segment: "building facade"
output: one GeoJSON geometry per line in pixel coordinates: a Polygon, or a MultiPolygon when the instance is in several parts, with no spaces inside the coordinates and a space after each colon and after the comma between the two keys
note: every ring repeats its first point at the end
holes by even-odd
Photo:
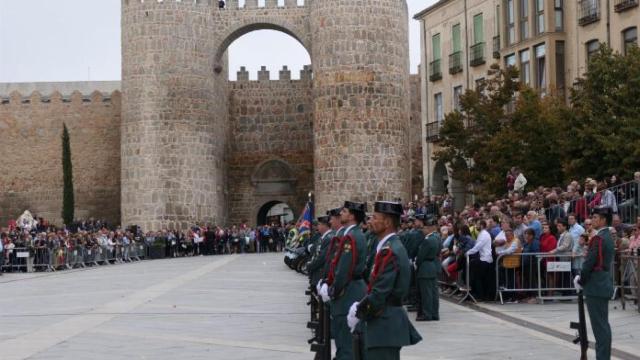
{"type": "Polygon", "coordinates": [[[446,164],[438,163],[431,159],[438,148],[439,130],[446,114],[459,108],[459,97],[468,89],[474,89],[478,81],[486,77],[490,66],[496,63],[502,66],[515,66],[520,68],[520,81],[539,91],[542,96],[553,93],[568,100],[568,90],[576,79],[585,72],[589,56],[599,48],[600,44],[606,43],[615,51],[623,53],[630,46],[638,44],[637,30],[640,25],[640,12],[637,0],[581,0],[577,1],[553,0],[442,0],[415,15],[421,26],[421,61],[427,68],[421,75],[421,91],[423,150],[424,193],[439,195],[447,192],[453,195],[457,207],[464,205],[466,198],[465,186],[450,177],[450,172],[446,164]]]}

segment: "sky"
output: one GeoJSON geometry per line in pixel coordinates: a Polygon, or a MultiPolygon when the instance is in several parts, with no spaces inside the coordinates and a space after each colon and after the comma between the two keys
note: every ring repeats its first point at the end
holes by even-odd
{"type": "MultiPolygon", "coordinates": [[[[120,0],[0,0],[0,82],[31,82],[121,80],[120,30],[120,0]]],[[[299,70],[311,61],[307,52],[293,37],[275,31],[261,30],[249,33],[232,43],[229,49],[229,70],[231,79],[235,79],[235,72],[244,65],[250,73],[250,78],[255,79],[261,66],[266,66],[274,79],[284,64],[291,69],[293,78],[299,78],[299,70]]],[[[413,15],[435,2],[435,0],[407,0],[409,7],[411,72],[416,74],[420,56],[419,23],[412,19],[413,15]]]]}

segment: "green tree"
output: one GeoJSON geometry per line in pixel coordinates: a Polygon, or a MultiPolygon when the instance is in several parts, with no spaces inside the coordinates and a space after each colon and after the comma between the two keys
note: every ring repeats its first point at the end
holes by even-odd
{"type": "Polygon", "coordinates": [[[604,44],[592,58],[584,77],[578,79],[571,93],[572,111],[564,125],[564,131],[568,134],[565,145],[566,163],[567,173],[575,178],[595,177],[602,178],[615,174],[622,176],[629,177],[640,168],[640,88],[640,50],[636,47],[631,47],[626,55],[615,53],[604,44]]]}
{"type": "Polygon", "coordinates": [[[63,124],[62,145],[62,157],[63,179],[63,198],[62,217],[63,221],[66,225],[70,225],[73,221],[74,217],[74,199],[73,176],[72,169],[71,150],[69,133],[65,123],[63,124]]]}
{"type": "Polygon", "coordinates": [[[471,186],[472,191],[481,199],[492,199],[506,192],[505,175],[510,168],[515,166],[522,170],[531,184],[557,185],[563,180],[563,173],[560,143],[561,136],[559,132],[561,120],[566,108],[561,101],[550,95],[541,99],[537,92],[520,84],[517,69],[510,67],[502,70],[496,65],[492,65],[487,79],[480,82],[474,91],[468,90],[461,98],[461,110],[447,114],[440,132],[441,138],[441,149],[435,153],[434,159],[447,162],[451,168],[453,177],[471,186]]]}

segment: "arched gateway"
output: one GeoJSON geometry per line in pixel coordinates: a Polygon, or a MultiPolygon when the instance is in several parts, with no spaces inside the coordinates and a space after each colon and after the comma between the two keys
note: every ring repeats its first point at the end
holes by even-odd
{"type": "Polygon", "coordinates": [[[246,0],[245,7],[239,8],[237,0],[226,1],[226,9],[219,9],[215,0],[122,0],[122,124],[121,128],[122,178],[122,225],[139,224],[145,229],[184,228],[197,221],[223,223],[256,219],[261,206],[272,200],[260,194],[260,183],[250,176],[261,163],[277,157],[290,169],[292,184],[285,201],[294,208],[302,208],[308,191],[315,190],[317,209],[322,212],[347,198],[370,202],[379,198],[410,198],[410,151],[408,141],[409,111],[408,18],[406,2],[402,0],[369,0],[359,1],[307,0],[302,6],[295,0],[265,0],[262,7],[257,0],[246,0]],[[291,80],[287,68],[281,71],[279,80],[269,80],[263,69],[256,83],[240,72],[236,83],[227,81],[227,47],[245,33],[261,29],[279,30],[295,38],[309,51],[313,68],[303,71],[301,80],[291,80]],[[268,96],[257,105],[243,102],[243,95],[250,91],[268,96]]]}

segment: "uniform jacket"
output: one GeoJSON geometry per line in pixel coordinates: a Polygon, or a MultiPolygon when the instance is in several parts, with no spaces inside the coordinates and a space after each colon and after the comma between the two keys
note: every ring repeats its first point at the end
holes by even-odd
{"type": "Polygon", "coordinates": [[[580,281],[584,289],[584,293],[587,297],[610,298],[613,296],[613,284],[610,272],[611,266],[615,253],[614,244],[608,228],[603,228],[598,231],[596,236],[592,238],[589,244],[588,252],[583,264],[580,276],[580,281]]]}
{"type": "Polygon", "coordinates": [[[401,304],[403,298],[407,296],[409,290],[411,274],[410,265],[406,251],[397,235],[393,235],[385,243],[376,255],[374,270],[369,280],[370,284],[367,296],[361,301],[357,315],[361,320],[365,320],[365,343],[367,348],[384,347],[399,347],[416,344],[422,339],[409,320],[406,312],[401,304]]]}
{"type": "Polygon", "coordinates": [[[439,234],[434,232],[428,235],[427,235],[420,245],[416,257],[416,264],[418,268],[417,273],[417,278],[436,278],[439,274],[441,269],[441,265],[439,257],[442,247],[439,234]]]}
{"type": "Polygon", "coordinates": [[[335,264],[333,282],[329,290],[329,293],[332,299],[331,308],[332,315],[344,315],[348,314],[350,308],[353,303],[361,300],[366,295],[366,285],[363,277],[365,269],[367,253],[367,246],[365,237],[358,224],[347,232],[346,230],[341,242],[336,250],[334,257],[335,264]],[[354,242],[346,241],[349,237],[353,237],[354,242]]]}

